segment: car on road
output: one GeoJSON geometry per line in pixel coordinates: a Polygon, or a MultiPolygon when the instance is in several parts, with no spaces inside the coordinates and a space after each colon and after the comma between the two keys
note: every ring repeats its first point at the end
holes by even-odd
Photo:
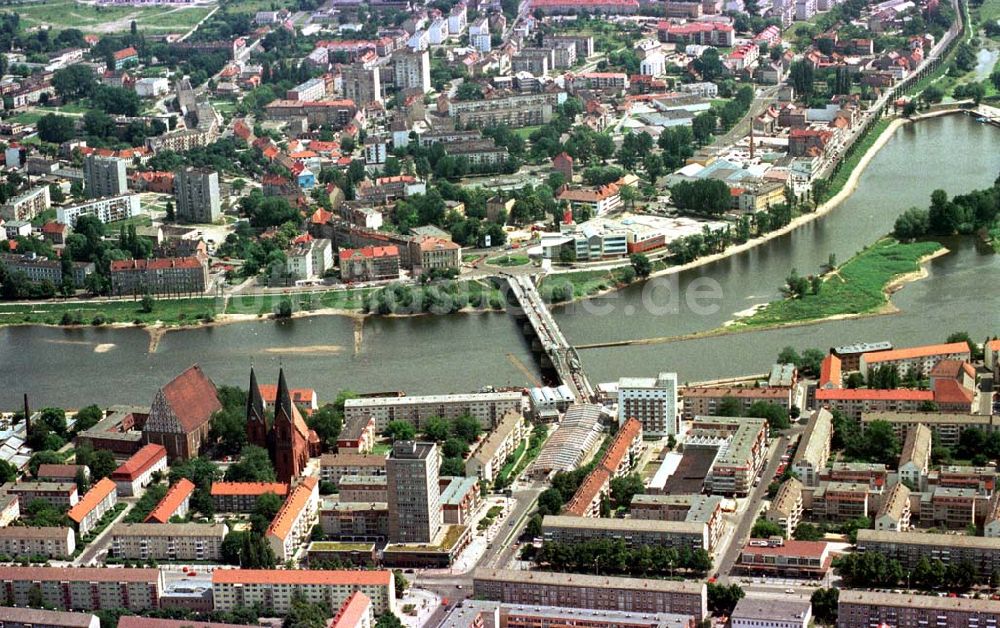
{"type": "Polygon", "coordinates": [[[794,594],[795,592],[796,591],[792,588],[786,588],[785,591],[785,593],[790,594],[794,594]]]}

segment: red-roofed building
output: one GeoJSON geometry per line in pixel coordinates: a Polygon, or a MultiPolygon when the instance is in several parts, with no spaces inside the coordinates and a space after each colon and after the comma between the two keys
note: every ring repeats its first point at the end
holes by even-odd
{"type": "Polygon", "coordinates": [[[567,201],[575,209],[587,208],[593,216],[600,216],[617,208],[622,204],[618,185],[611,183],[593,188],[566,189],[557,196],[559,201],[567,201]]]}
{"type": "Polygon", "coordinates": [[[309,475],[291,491],[266,532],[266,537],[273,550],[277,561],[282,562],[293,557],[300,541],[308,535],[317,519],[319,502],[318,479],[309,475]]]}
{"type": "Polygon", "coordinates": [[[112,293],[118,295],[170,294],[174,295],[195,294],[203,294],[208,287],[208,262],[195,256],[189,257],[118,260],[112,261],[110,269],[112,293]]]}
{"type": "Polygon", "coordinates": [[[287,483],[243,482],[214,482],[211,488],[211,494],[215,510],[219,512],[252,512],[256,504],[258,498],[262,495],[270,493],[276,495],[284,500],[288,493],[289,487],[287,483]]]}
{"type": "Polygon", "coordinates": [[[459,269],[461,260],[461,246],[451,241],[432,236],[424,236],[410,241],[410,259],[413,265],[413,274],[420,275],[435,270],[442,270],[459,269]]]}
{"type": "Polygon", "coordinates": [[[129,46],[129,47],[119,50],[113,53],[114,63],[114,69],[117,71],[127,66],[138,62],[139,58],[137,50],[133,47],[129,46]]]}
{"type": "Polygon", "coordinates": [[[822,155],[826,147],[833,136],[832,132],[827,130],[809,129],[792,129],[789,134],[789,155],[794,157],[817,156],[822,155]]]}
{"type": "Polygon", "coordinates": [[[987,368],[993,371],[995,380],[1000,380],[1000,340],[995,339],[986,342],[984,348],[985,360],[985,364],[987,368]]]}
{"type": "Polygon", "coordinates": [[[969,363],[971,357],[969,345],[963,342],[929,345],[862,354],[858,368],[865,374],[867,380],[870,376],[873,368],[881,366],[895,366],[901,378],[907,376],[910,370],[914,369],[919,378],[927,378],[934,367],[940,360],[957,360],[969,363]]]}
{"type": "Polygon", "coordinates": [[[240,625],[211,622],[196,621],[188,619],[182,620],[151,618],[138,616],[121,616],[118,621],[117,628],[259,628],[258,624],[250,625],[240,625]]]}
{"type": "Polygon", "coordinates": [[[130,177],[134,189],[141,191],[153,192],[165,194],[174,194],[174,180],[175,176],[173,172],[159,171],[145,171],[143,172],[134,172],[130,177]]]}
{"type": "Polygon", "coordinates": [[[166,524],[173,516],[184,517],[189,509],[191,496],[195,489],[194,483],[185,478],[181,478],[178,482],[171,486],[166,494],[144,521],[146,523],[157,523],[166,524]]]}
{"type": "Polygon", "coordinates": [[[689,22],[681,24],[663,21],[659,23],[657,28],[659,41],[682,44],[692,44],[728,47],[733,46],[734,29],[732,25],[724,22],[689,22]]]}
{"type": "Polygon", "coordinates": [[[571,183],[573,178],[573,171],[574,161],[572,157],[565,152],[563,152],[553,157],[552,164],[554,170],[562,174],[566,183],[571,183]]]}
{"type": "Polygon", "coordinates": [[[78,533],[82,537],[89,533],[107,512],[114,508],[117,503],[117,484],[109,478],[102,478],[85,494],[75,506],[68,511],[67,515],[74,523],[78,533]]]}
{"type": "Polygon", "coordinates": [[[207,441],[211,415],[222,408],[214,384],[197,365],[193,365],[157,392],[154,397],[149,416],[143,429],[144,442],[162,444],[166,449],[169,460],[197,457],[203,443],[207,441]]]}
{"type": "Polygon", "coordinates": [[[55,221],[50,221],[42,226],[41,231],[44,239],[54,244],[58,245],[65,244],[65,240],[69,233],[69,226],[63,223],[55,221]]]}
{"type": "Polygon", "coordinates": [[[329,622],[327,628],[369,628],[372,624],[372,617],[371,602],[370,597],[359,591],[352,594],[329,622]]]}
{"type": "Polygon", "coordinates": [[[160,444],[147,444],[112,473],[110,477],[115,483],[120,496],[138,496],[147,485],[152,482],[152,477],[155,472],[165,470],[167,466],[167,449],[160,444]]]}
{"type": "Polygon", "coordinates": [[[929,390],[895,389],[884,390],[876,389],[821,389],[816,391],[816,400],[819,405],[832,409],[836,409],[856,420],[860,420],[862,413],[869,412],[916,412],[934,401],[934,392],[929,390]]]}
{"type": "Polygon", "coordinates": [[[822,389],[838,389],[843,387],[841,363],[841,359],[837,356],[831,353],[826,356],[822,362],[820,376],[818,386],[822,389]]]}
{"type": "MultiPolygon", "coordinates": [[[[315,390],[311,388],[294,388],[289,391],[293,403],[298,406],[310,410],[314,410],[318,409],[318,398],[315,390]]],[[[263,384],[259,386],[265,406],[269,407],[273,407],[277,398],[278,388],[276,385],[263,384]]]]}
{"type": "Polygon", "coordinates": [[[342,280],[346,282],[360,282],[390,280],[395,280],[399,278],[400,268],[400,258],[398,246],[393,245],[386,246],[371,246],[354,249],[342,249],[339,253],[339,266],[342,280]]]}
{"type": "Polygon", "coordinates": [[[828,572],[832,563],[832,558],[827,543],[820,541],[785,540],[781,544],[761,539],[751,539],[741,552],[737,566],[740,571],[749,575],[764,575],[768,576],[822,579],[828,572]]]}
{"type": "Polygon", "coordinates": [[[539,10],[548,15],[563,14],[573,14],[585,11],[592,14],[621,15],[629,15],[637,13],[639,8],[639,0],[529,0],[529,7],[531,12],[539,10]]]}

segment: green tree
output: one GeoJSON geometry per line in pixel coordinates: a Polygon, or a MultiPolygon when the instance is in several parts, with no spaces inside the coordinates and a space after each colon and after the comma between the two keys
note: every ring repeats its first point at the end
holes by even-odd
{"type": "Polygon", "coordinates": [[[37,123],[37,127],[39,138],[47,142],[58,144],[68,141],[74,138],[76,133],[74,119],[70,117],[49,113],[40,118],[37,123]]]}
{"type": "Polygon", "coordinates": [[[248,445],[243,448],[238,462],[230,465],[225,474],[226,481],[239,482],[274,482],[276,478],[275,472],[267,450],[254,445],[248,445]]]}
{"type": "Polygon", "coordinates": [[[789,74],[789,79],[797,97],[805,99],[812,95],[814,87],[814,69],[811,63],[805,59],[800,59],[793,62],[790,67],[789,74]]]}
{"type": "Polygon", "coordinates": [[[273,520],[280,509],[282,505],[282,501],[280,497],[273,493],[265,493],[257,498],[254,508],[254,514],[258,515],[269,521],[273,520]]]}
{"type": "Polygon", "coordinates": [[[823,587],[812,592],[811,603],[813,615],[817,622],[830,625],[834,625],[837,619],[839,595],[839,589],[835,588],[824,589],[823,587]]]}
{"type": "Polygon", "coordinates": [[[476,442],[482,432],[482,427],[478,420],[468,415],[464,415],[455,419],[452,423],[451,431],[454,436],[463,439],[470,444],[476,442]]]}
{"type": "Polygon", "coordinates": [[[631,266],[639,278],[646,278],[652,273],[652,264],[647,256],[641,253],[633,253],[630,257],[631,266]]]}
{"type": "Polygon", "coordinates": [[[74,431],[78,433],[87,430],[91,428],[103,419],[103,411],[96,405],[89,405],[79,410],[74,417],[74,431]]]}
{"type": "Polygon", "coordinates": [[[719,416],[735,417],[740,415],[742,408],[740,401],[736,398],[731,396],[724,396],[721,401],[717,412],[719,416]]]}
{"type": "Polygon", "coordinates": [[[393,570],[393,574],[395,593],[398,598],[402,598],[410,584],[403,574],[402,571],[397,569],[398,570],[393,570]]]}
{"type": "Polygon", "coordinates": [[[61,455],[53,451],[39,451],[32,454],[28,462],[28,468],[29,472],[33,477],[37,477],[39,466],[43,464],[63,464],[65,461],[61,455]]]}
{"type": "Polygon", "coordinates": [[[911,207],[898,217],[894,223],[893,234],[896,238],[902,241],[912,240],[921,237],[927,233],[929,226],[929,218],[927,210],[922,209],[915,207],[911,207]]]}
{"type": "Polygon", "coordinates": [[[16,467],[8,462],[0,460],[0,483],[10,483],[16,481],[17,475],[18,475],[16,467]]]}
{"type": "Polygon", "coordinates": [[[635,495],[644,493],[645,486],[641,476],[635,473],[612,479],[610,483],[610,490],[611,498],[616,508],[627,508],[635,495]]]}
{"type": "Polygon", "coordinates": [[[307,424],[309,428],[315,430],[325,450],[335,446],[341,432],[343,423],[343,411],[338,412],[335,405],[331,404],[325,404],[309,416],[307,420],[307,424]]]}
{"type": "Polygon", "coordinates": [[[809,541],[819,541],[823,539],[824,533],[822,529],[815,525],[807,522],[803,522],[798,524],[794,532],[794,537],[796,540],[809,541]]]}
{"type": "Polygon", "coordinates": [[[713,615],[731,615],[740,599],[745,598],[745,593],[739,585],[735,584],[727,586],[709,582],[707,586],[708,606],[713,615]]]}
{"type": "Polygon", "coordinates": [[[385,436],[393,441],[402,440],[413,440],[416,435],[416,429],[411,422],[403,420],[396,420],[388,423],[383,433],[385,436]]]}
{"type": "Polygon", "coordinates": [[[321,604],[308,602],[301,594],[296,593],[292,598],[290,608],[284,619],[283,624],[283,628],[325,628],[327,624],[328,609],[321,604]]]}
{"type": "Polygon", "coordinates": [[[758,538],[765,539],[773,536],[784,537],[784,531],[779,525],[762,518],[755,521],[751,531],[751,538],[758,538]]]}
{"type": "Polygon", "coordinates": [[[425,438],[430,441],[437,442],[443,442],[448,439],[450,431],[450,424],[445,420],[439,417],[431,417],[425,423],[422,432],[425,438]]]}

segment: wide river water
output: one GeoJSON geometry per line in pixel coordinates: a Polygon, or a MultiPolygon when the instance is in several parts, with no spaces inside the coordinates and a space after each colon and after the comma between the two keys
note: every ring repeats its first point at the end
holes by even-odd
{"type": "MultiPolygon", "coordinates": [[[[127,403],[148,404],[155,390],[195,361],[219,384],[245,385],[251,363],[265,382],[275,379],[279,363],[284,366],[291,386],[314,387],[322,400],[331,400],[338,390],[376,391],[405,390],[411,394],[471,391],[485,385],[525,385],[539,375],[515,319],[501,313],[365,320],[359,350],[355,352],[355,322],[347,317],[320,316],[283,322],[260,321],[166,332],[154,353],[149,353],[149,334],[142,329],[15,327],[0,328],[0,407],[18,407],[22,392],[30,393],[33,406],[127,403]]],[[[672,336],[712,329],[753,306],[780,297],[779,289],[792,266],[802,274],[816,272],[832,253],[841,262],[891,229],[896,216],[909,206],[927,206],[932,189],[943,188],[952,196],[989,185],[1000,173],[1000,129],[982,125],[965,116],[948,116],[901,127],[870,163],[853,195],[827,215],[751,250],[675,276],[632,287],[595,300],[555,309],[555,317],[573,344],[672,336]],[[687,301],[700,292],[702,299],[692,307],[687,301]]],[[[593,382],[606,381],[627,375],[646,376],[661,370],[676,371],[683,382],[765,371],[783,345],[822,348],[858,341],[890,340],[900,346],[943,340],[952,330],[966,330],[978,338],[1000,332],[1000,255],[980,251],[967,239],[947,243],[953,252],[928,264],[929,277],[906,286],[892,299],[901,312],[890,315],[657,344],[582,350],[581,357],[593,382]]]]}

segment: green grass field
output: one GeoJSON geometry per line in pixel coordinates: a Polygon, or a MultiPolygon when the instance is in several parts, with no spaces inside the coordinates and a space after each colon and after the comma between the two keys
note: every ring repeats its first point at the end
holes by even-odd
{"type": "Polygon", "coordinates": [[[140,29],[148,31],[179,32],[189,30],[211,11],[211,7],[101,7],[82,4],[72,0],[45,0],[38,2],[4,5],[2,12],[18,12],[23,27],[47,26],[57,30],[68,28],[77,28],[88,33],[102,33],[125,32],[129,30],[131,21],[135,21],[140,29]]]}
{"type": "Polygon", "coordinates": [[[809,294],[804,297],[773,302],[750,317],[738,321],[734,327],[741,328],[767,326],[816,320],[836,315],[859,314],[875,312],[889,301],[884,289],[895,277],[919,270],[918,260],[940,249],[941,245],[935,242],[900,243],[890,238],[885,238],[855,255],[835,272],[826,278],[818,295],[809,294]]]}
{"type": "Polygon", "coordinates": [[[0,325],[6,325],[30,323],[41,324],[61,324],[66,314],[81,324],[91,325],[99,314],[106,323],[130,323],[138,321],[144,324],[151,324],[157,321],[161,321],[168,325],[196,324],[200,320],[210,319],[216,315],[216,299],[205,297],[197,297],[188,299],[162,299],[156,301],[152,312],[146,313],[140,311],[140,304],[136,301],[118,301],[102,303],[82,303],[59,301],[41,301],[30,304],[0,304],[0,325]]]}
{"type": "Polygon", "coordinates": [[[510,267],[527,265],[530,261],[527,255],[505,255],[489,260],[492,264],[503,267],[510,267]]]}

